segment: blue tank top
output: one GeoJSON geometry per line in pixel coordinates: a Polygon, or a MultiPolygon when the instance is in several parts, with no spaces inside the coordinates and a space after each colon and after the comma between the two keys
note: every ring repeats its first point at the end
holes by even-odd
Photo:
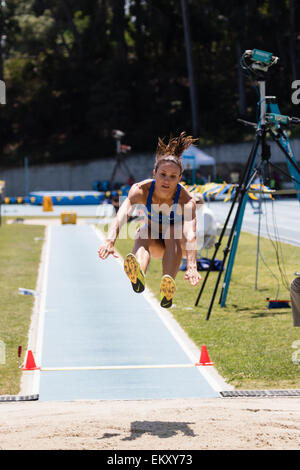
{"type": "Polygon", "coordinates": [[[155,186],[155,180],[152,181],[148,195],[146,206],[148,220],[160,224],[164,224],[173,225],[178,222],[182,223],[183,219],[183,215],[181,214],[179,215],[175,213],[176,207],[178,203],[179,198],[181,189],[181,185],[177,183],[177,188],[172,207],[169,217],[161,212],[157,213],[152,206],[152,198],[155,186]]]}

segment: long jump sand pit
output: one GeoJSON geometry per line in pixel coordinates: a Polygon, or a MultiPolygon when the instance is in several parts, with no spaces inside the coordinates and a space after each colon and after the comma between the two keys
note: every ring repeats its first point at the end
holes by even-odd
{"type": "Polygon", "coordinates": [[[295,450],[300,448],[300,397],[279,398],[226,398],[175,400],[126,401],[22,402],[0,403],[0,449],[5,450],[128,450],[195,450],[284,449],[295,450]]]}

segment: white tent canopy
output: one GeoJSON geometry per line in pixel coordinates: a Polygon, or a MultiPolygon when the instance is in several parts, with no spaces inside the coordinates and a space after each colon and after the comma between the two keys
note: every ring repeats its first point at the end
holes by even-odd
{"type": "Polygon", "coordinates": [[[204,165],[206,166],[209,165],[215,166],[216,162],[214,158],[208,155],[193,145],[190,145],[189,148],[184,151],[182,155],[182,162],[184,169],[192,169],[197,168],[204,165]]]}
{"type": "Polygon", "coordinates": [[[216,175],[216,162],[215,158],[208,155],[195,146],[190,144],[189,148],[184,151],[182,155],[182,164],[184,169],[187,170],[187,169],[192,170],[194,174],[196,172],[194,171],[202,166],[209,166],[209,165],[213,167],[213,179],[216,175]]]}

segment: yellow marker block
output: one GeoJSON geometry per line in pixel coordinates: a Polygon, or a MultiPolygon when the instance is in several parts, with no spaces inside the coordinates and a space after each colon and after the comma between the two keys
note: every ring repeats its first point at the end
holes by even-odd
{"type": "Polygon", "coordinates": [[[53,207],[52,200],[51,196],[44,196],[43,199],[43,211],[53,211],[53,207]]]}
{"type": "Polygon", "coordinates": [[[61,215],[61,223],[64,224],[76,224],[77,220],[77,214],[74,212],[62,212],[61,215]]]}

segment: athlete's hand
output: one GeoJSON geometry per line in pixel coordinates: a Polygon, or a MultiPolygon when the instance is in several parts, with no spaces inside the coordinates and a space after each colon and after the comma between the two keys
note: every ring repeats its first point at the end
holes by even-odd
{"type": "Polygon", "coordinates": [[[106,242],[99,248],[98,253],[99,257],[104,260],[105,259],[110,255],[112,255],[116,258],[118,258],[119,257],[116,251],[115,250],[113,243],[109,242],[106,242]]]}
{"type": "Polygon", "coordinates": [[[184,280],[188,280],[192,286],[196,286],[202,278],[200,274],[198,272],[196,268],[187,268],[186,273],[184,277],[184,280]]]}

